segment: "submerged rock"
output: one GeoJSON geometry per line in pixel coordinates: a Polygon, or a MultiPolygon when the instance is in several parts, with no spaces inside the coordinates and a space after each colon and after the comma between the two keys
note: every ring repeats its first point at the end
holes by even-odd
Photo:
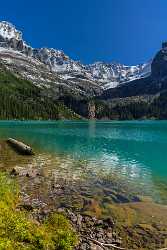
{"type": "Polygon", "coordinates": [[[90,246],[90,250],[103,250],[105,248],[103,248],[98,245],[93,244],[95,243],[91,243],[90,246]]]}
{"type": "Polygon", "coordinates": [[[26,169],[19,166],[15,166],[12,170],[11,173],[12,175],[19,176],[23,176],[30,177],[34,178],[39,175],[39,171],[36,169],[26,169]]]}

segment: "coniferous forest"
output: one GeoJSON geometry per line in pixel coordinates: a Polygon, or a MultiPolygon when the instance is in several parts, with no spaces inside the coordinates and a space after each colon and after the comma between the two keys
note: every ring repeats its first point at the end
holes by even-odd
{"type": "Polygon", "coordinates": [[[0,119],[19,119],[23,120],[34,119],[75,119],[79,117],[72,111],[66,107],[63,103],[54,101],[50,97],[42,96],[41,93],[40,88],[37,87],[30,82],[26,80],[19,78],[2,67],[0,70],[0,119]]]}

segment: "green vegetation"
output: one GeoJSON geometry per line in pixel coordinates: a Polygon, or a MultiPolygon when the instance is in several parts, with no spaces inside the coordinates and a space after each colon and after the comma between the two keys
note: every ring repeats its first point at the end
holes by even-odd
{"type": "Polygon", "coordinates": [[[137,100],[132,99],[127,102],[122,99],[113,101],[113,100],[104,101],[102,100],[95,100],[96,112],[96,117],[97,119],[101,119],[108,118],[106,119],[125,120],[147,119],[167,119],[167,91],[163,91],[165,92],[161,93],[154,98],[151,102],[147,101],[140,100],[136,101],[137,100]]]}
{"type": "Polygon", "coordinates": [[[52,214],[41,224],[31,218],[29,212],[22,211],[17,208],[19,200],[19,190],[14,180],[8,177],[6,174],[0,173],[0,250],[11,250],[15,249],[24,250],[34,250],[38,249],[45,250],[72,250],[77,242],[77,238],[75,233],[72,228],[68,220],[61,214],[52,214]]]}
{"type": "Polygon", "coordinates": [[[41,89],[37,87],[30,82],[17,77],[5,69],[0,64],[0,119],[21,119],[25,120],[32,119],[78,119],[80,117],[62,103],[57,101],[57,103],[50,98],[41,94],[41,89]]]}
{"type": "Polygon", "coordinates": [[[147,102],[140,101],[142,102],[137,102],[133,101],[128,103],[124,103],[121,99],[120,102],[116,101],[118,102],[114,104],[108,101],[96,101],[96,117],[99,119],[108,118],[106,119],[125,120],[129,120],[146,118],[152,117],[152,115],[150,111],[150,104],[145,103],[147,102]]]}

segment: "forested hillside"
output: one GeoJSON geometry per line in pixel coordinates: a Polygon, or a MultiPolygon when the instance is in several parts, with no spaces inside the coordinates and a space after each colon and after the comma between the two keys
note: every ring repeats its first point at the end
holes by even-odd
{"type": "Polygon", "coordinates": [[[95,105],[96,113],[95,115],[97,119],[104,119],[119,120],[152,119],[167,119],[167,90],[164,90],[163,92],[156,95],[150,96],[142,96],[127,98],[109,100],[103,101],[105,100],[97,100],[97,99],[94,101],[95,105]]]}
{"type": "Polygon", "coordinates": [[[7,70],[0,64],[0,119],[23,119],[21,120],[28,119],[77,119],[80,117],[60,102],[54,102],[51,98],[41,95],[40,88],[37,87],[30,82],[19,78],[7,70]]]}

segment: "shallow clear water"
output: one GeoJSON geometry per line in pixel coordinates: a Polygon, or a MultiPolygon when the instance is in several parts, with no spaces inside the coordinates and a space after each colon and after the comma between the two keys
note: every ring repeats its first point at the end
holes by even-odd
{"type": "MultiPolygon", "coordinates": [[[[167,121],[115,121],[111,122],[95,121],[84,121],[80,122],[68,121],[46,122],[39,122],[31,121],[27,122],[11,121],[0,121],[0,138],[5,139],[9,137],[13,137],[32,145],[38,153],[42,155],[43,153],[63,159],[65,168],[70,170],[75,172],[75,178],[77,171],[74,162],[80,162],[80,166],[78,173],[82,174],[82,169],[86,165],[89,170],[91,169],[92,176],[95,176],[96,169],[98,173],[95,178],[99,177],[99,172],[102,175],[112,175],[113,173],[120,177],[128,185],[132,185],[136,193],[143,195],[152,195],[159,201],[167,199],[166,193],[167,187],[166,180],[167,182],[167,121]],[[71,165],[75,167],[71,170],[71,165]]],[[[52,166],[54,169],[53,158],[52,160],[52,166]]],[[[62,166],[62,161],[60,165],[62,166]]]]}

